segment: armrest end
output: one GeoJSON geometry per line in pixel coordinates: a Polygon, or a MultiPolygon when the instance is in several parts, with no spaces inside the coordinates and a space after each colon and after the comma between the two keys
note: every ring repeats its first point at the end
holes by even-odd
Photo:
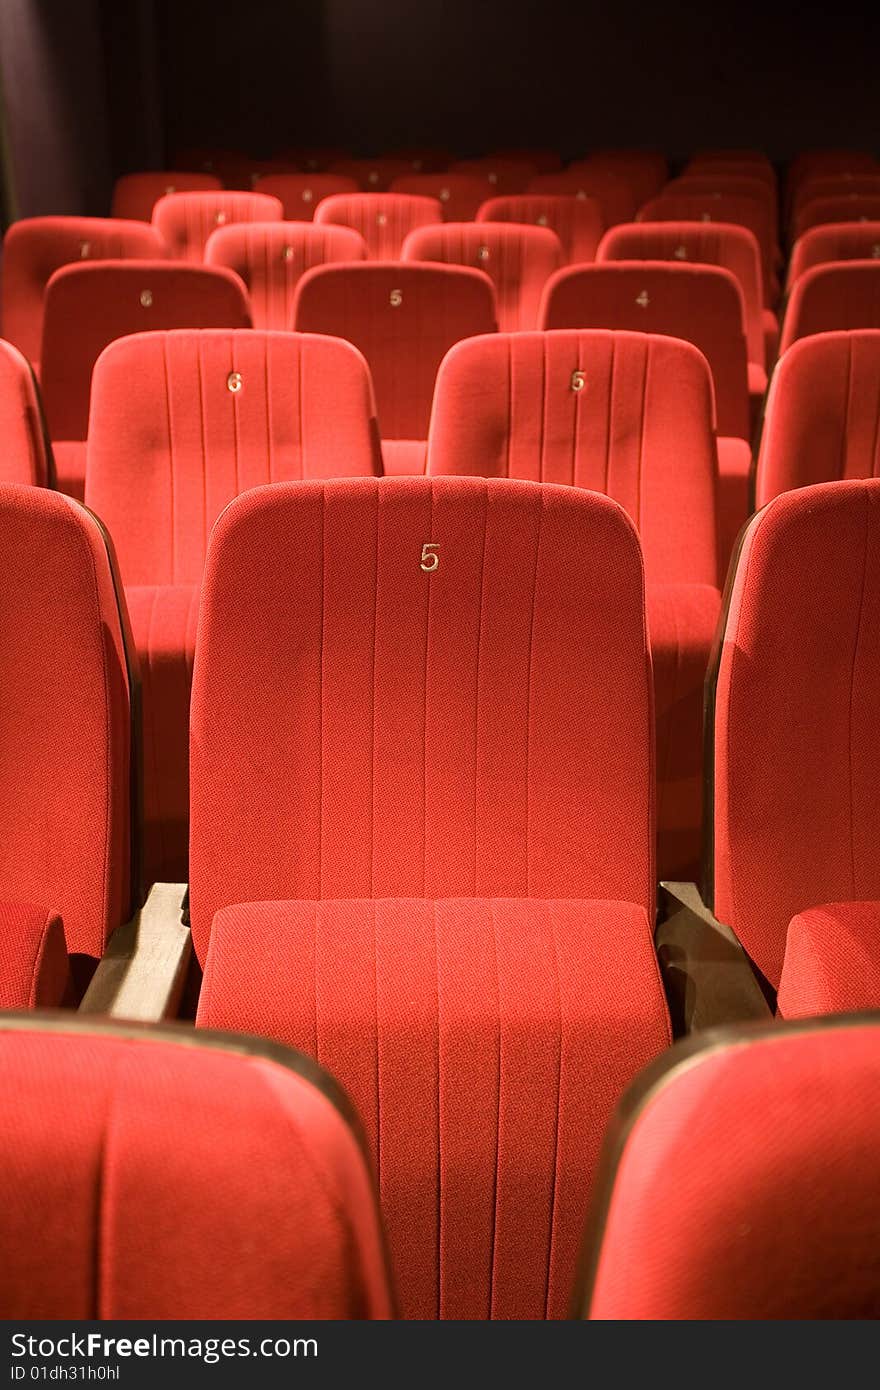
{"type": "Polygon", "coordinates": [[[156,1022],[175,1016],[179,1007],[191,954],[191,937],[186,910],[187,884],[154,884],[145,903],[132,920],[118,928],[111,938],[80,1006],[79,1013],[104,1015],[112,1018],[156,1022]]]}

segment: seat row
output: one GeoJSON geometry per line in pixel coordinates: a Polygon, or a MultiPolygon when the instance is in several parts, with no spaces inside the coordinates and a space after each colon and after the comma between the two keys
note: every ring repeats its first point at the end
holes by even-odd
{"type": "MultiPolygon", "coordinates": [[[[361,1119],[374,1168],[401,1311],[406,1316],[563,1316],[570,1302],[584,1213],[595,1186],[602,1135],[626,1085],[694,1021],[769,1017],[768,1000],[786,1017],[878,1004],[877,722],[880,663],[880,480],[836,481],[781,494],[750,522],[730,587],[707,689],[711,827],[702,904],[675,885],[664,888],[656,944],[653,829],[656,768],[643,558],[633,523],[612,499],[578,488],[495,479],[415,478],[273,483],[235,497],[212,529],[199,614],[189,744],[191,821],[189,888],[158,885],[130,927],[113,930],[137,904],[138,662],[128,639],[124,597],[104,528],[75,501],[42,488],[1,487],[4,728],[2,865],[2,1004],[27,1009],[82,1001],[81,1012],[160,1018],[184,1008],[189,942],[196,1027],[268,1038],[316,1059],[344,1087],[361,1119]]],[[[634,1241],[663,1208],[673,1232],[680,1207],[626,1197],[618,1214],[634,1241]]],[[[132,1104],[150,1166],[166,1180],[163,1130],[132,1104]]],[[[733,1212],[752,1198],[732,1171],[720,1189],[733,1212]]],[[[257,1111],[234,1129],[253,1146],[270,1130],[257,1111]]],[[[603,1308],[627,1305],[639,1259],[603,1308]]],[[[66,1073],[42,1069],[59,1100],[73,1095],[66,1073]]],[[[685,1103],[679,1149],[693,1142],[694,1105],[685,1103]]],[[[667,1280],[636,1282],[662,1307],[667,1280]]],[[[707,1097],[727,1069],[704,1072],[707,1097]]],[[[769,1051],[758,1075],[781,1075],[769,1051]]]]}

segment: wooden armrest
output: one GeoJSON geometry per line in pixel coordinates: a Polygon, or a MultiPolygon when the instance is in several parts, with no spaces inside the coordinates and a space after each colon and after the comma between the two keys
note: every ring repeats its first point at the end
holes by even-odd
{"type": "Polygon", "coordinates": [[[703,902],[696,885],[692,883],[660,883],[659,910],[655,942],[671,1013],[674,1033],[678,1037],[715,1026],[751,1021],[769,1021],[773,1014],[745,952],[731,929],[716,919],[703,902]]]}
{"type": "Polygon", "coordinates": [[[191,936],[186,909],[187,884],[154,884],[145,903],[132,920],[118,928],[112,936],[80,1006],[79,1013],[104,1015],[112,1018],[156,1022],[175,1016],[179,1007],[191,954],[191,936]]]}

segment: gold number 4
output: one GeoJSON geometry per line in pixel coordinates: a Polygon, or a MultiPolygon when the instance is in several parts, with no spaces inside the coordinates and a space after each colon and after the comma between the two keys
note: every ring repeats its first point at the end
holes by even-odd
{"type": "Polygon", "coordinates": [[[439,563],[439,555],[437,552],[439,548],[439,543],[425,543],[422,548],[420,567],[422,570],[429,573],[437,570],[439,563]]]}

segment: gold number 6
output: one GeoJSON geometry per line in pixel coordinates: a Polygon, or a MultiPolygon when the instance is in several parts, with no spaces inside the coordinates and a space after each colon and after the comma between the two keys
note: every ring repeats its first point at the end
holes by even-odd
{"type": "Polygon", "coordinates": [[[424,572],[432,572],[438,569],[439,563],[439,556],[437,552],[439,547],[439,543],[425,543],[422,548],[420,567],[424,572]]]}

